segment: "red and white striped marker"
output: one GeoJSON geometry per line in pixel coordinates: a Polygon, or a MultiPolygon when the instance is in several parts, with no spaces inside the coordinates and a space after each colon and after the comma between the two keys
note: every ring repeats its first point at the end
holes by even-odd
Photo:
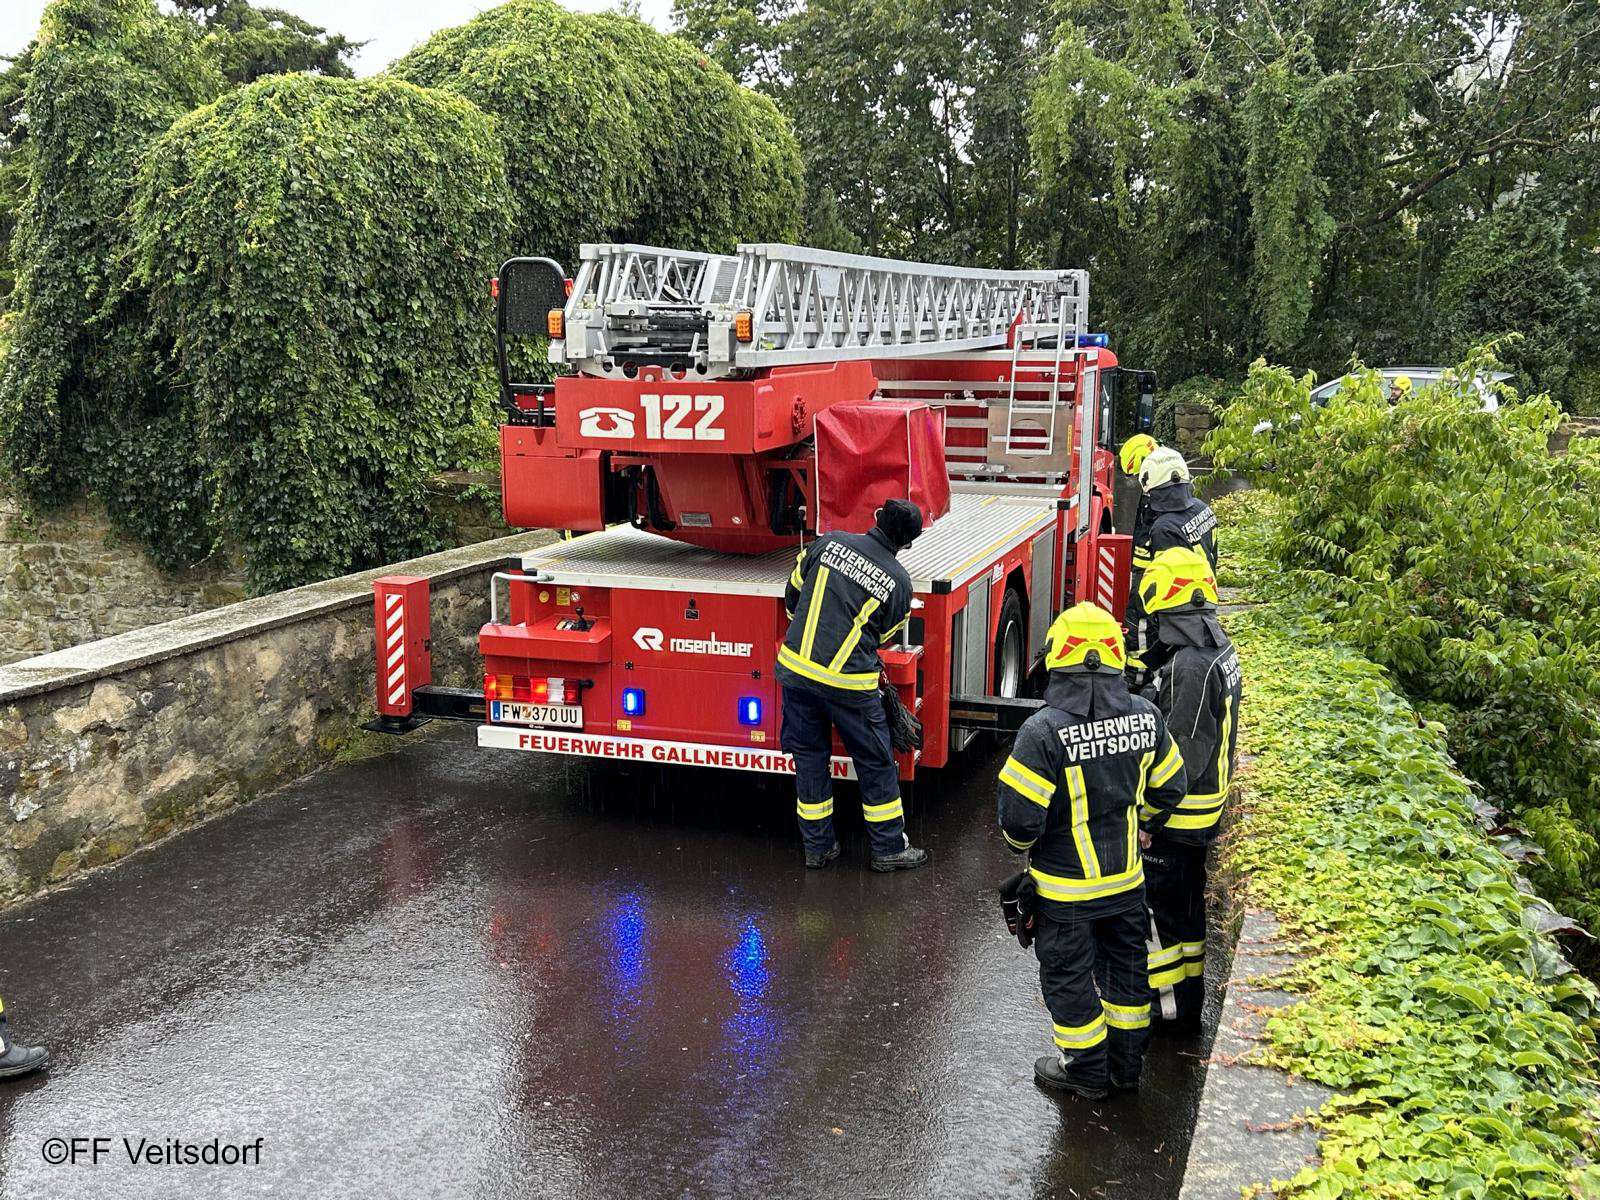
{"type": "Polygon", "coordinates": [[[410,576],[389,576],[374,580],[375,641],[377,673],[376,708],[381,716],[406,717],[412,714],[412,694],[415,689],[431,682],[429,587],[427,578],[410,576]]]}

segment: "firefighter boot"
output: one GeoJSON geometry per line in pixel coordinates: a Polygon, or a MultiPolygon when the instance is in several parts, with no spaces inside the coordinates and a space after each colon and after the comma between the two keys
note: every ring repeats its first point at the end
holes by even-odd
{"type": "Polygon", "coordinates": [[[48,1062],[48,1051],[42,1047],[27,1047],[6,1040],[0,1036],[0,1044],[4,1044],[4,1053],[0,1055],[0,1080],[7,1080],[24,1076],[45,1068],[48,1062]]]}
{"type": "Polygon", "coordinates": [[[826,867],[838,858],[841,852],[841,845],[836,839],[829,850],[818,853],[814,853],[808,850],[805,854],[805,865],[807,869],[820,869],[826,867]]]}
{"type": "Polygon", "coordinates": [[[1075,1079],[1070,1073],[1068,1060],[1064,1052],[1058,1051],[1040,1057],[1035,1064],[1035,1078],[1037,1082],[1053,1089],[1069,1092],[1089,1100],[1103,1100],[1109,1095],[1106,1087],[1089,1084],[1075,1079]]]}
{"type": "Polygon", "coordinates": [[[888,872],[912,869],[926,865],[931,859],[931,851],[912,847],[908,836],[904,836],[904,846],[899,852],[885,856],[873,856],[871,863],[871,870],[879,872],[888,872]]]}

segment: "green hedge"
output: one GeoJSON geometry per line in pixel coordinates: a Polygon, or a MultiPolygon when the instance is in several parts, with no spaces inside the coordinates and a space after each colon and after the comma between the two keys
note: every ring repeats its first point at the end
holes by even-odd
{"type": "Polygon", "coordinates": [[[462,456],[461,436],[487,426],[492,396],[492,320],[486,282],[509,245],[509,201],[500,146],[489,120],[462,98],[389,79],[350,81],[301,75],[263,79],[179,120],[150,150],[139,175],[134,207],[136,281],[149,292],[152,327],[169,344],[184,387],[162,415],[178,430],[191,429],[195,465],[203,467],[218,526],[245,547],[253,588],[268,590],[406,556],[435,546],[423,487],[432,473],[462,456]]]}
{"type": "Polygon", "coordinates": [[[724,251],[740,240],[787,240],[797,235],[803,186],[798,148],[786,122],[769,101],[746,90],[691,46],[618,14],[574,14],[547,0],[516,0],[436,36],[395,63],[390,71],[399,78],[460,93],[497,119],[516,203],[516,245],[522,253],[551,254],[569,265],[583,241],[625,240],[724,251]]]}
{"type": "Polygon", "coordinates": [[[1392,405],[1377,373],[1357,370],[1326,407],[1309,404],[1309,379],[1258,363],[1210,442],[1218,465],[1245,471],[1287,504],[1272,552],[1303,603],[1322,614],[1343,638],[1395,674],[1400,684],[1446,726],[1452,752],[1470,776],[1535,835],[1544,857],[1530,872],[1545,894],[1587,923],[1600,924],[1600,464],[1600,442],[1575,438],[1568,454],[1551,456],[1547,445],[1563,414],[1547,396],[1523,398],[1505,387],[1499,413],[1484,412],[1473,378],[1496,364],[1481,352],[1460,365],[1442,384],[1392,405]]]}
{"type": "Polygon", "coordinates": [[[176,116],[217,95],[222,78],[203,52],[195,25],[160,14],[153,0],[55,0],[43,14],[25,94],[28,117],[29,177],[12,251],[17,268],[12,345],[0,374],[0,464],[33,495],[56,500],[71,492],[100,461],[85,445],[109,421],[138,420],[160,389],[159,356],[146,337],[140,297],[124,290],[128,235],[125,212],[137,156],[176,116]]]}
{"type": "Polygon", "coordinates": [[[1225,856],[1245,903],[1272,910],[1302,954],[1285,985],[1302,999],[1269,1019],[1262,1060],[1342,1091],[1312,1119],[1322,1133],[1320,1160],[1273,1193],[1288,1198],[1456,1197],[1477,1200],[1600,1195],[1600,1171],[1593,1165],[1600,1109],[1594,1032],[1596,993],[1531,926],[1530,898],[1518,890],[1510,866],[1473,822],[1473,791],[1446,754],[1444,727],[1421,721],[1374,663],[1332,639],[1264,553],[1287,514],[1271,497],[1255,492],[1218,501],[1229,570],[1254,582],[1260,605],[1228,620],[1248,677],[1242,747],[1248,756],[1225,856]]]}

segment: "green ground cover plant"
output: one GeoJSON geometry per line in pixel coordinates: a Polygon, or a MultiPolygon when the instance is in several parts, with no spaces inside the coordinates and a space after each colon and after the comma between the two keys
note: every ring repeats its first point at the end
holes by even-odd
{"type": "Polygon", "coordinates": [[[1340,1091],[1312,1120],[1321,1133],[1321,1157],[1274,1193],[1297,1198],[1391,1200],[1438,1196],[1474,1200],[1600,1195],[1597,1144],[1596,992],[1533,927],[1533,899],[1518,887],[1512,868],[1473,821],[1474,788],[1450,760],[1444,726],[1421,718],[1393,685],[1388,674],[1310,613],[1272,557],[1289,504],[1260,492],[1220,500],[1226,581],[1247,582],[1253,606],[1228,618],[1248,678],[1242,749],[1249,756],[1224,857],[1243,903],[1271,910],[1301,954],[1283,984],[1301,998],[1268,1020],[1261,1060],[1340,1091]]]}

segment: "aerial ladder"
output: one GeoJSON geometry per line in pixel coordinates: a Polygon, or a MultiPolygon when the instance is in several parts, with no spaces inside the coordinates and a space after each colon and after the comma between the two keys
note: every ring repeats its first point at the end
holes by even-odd
{"type": "Polygon", "coordinates": [[[1080,270],[1002,271],[909,262],[760,242],[724,255],[630,244],[585,244],[571,279],[551,259],[511,258],[495,280],[504,514],[509,524],[579,534],[533,551],[491,583],[490,618],[478,635],[485,665],[482,690],[434,687],[430,667],[393,629],[427,630],[426,596],[414,580],[377,581],[379,726],[398,731],[434,715],[475,721],[480,744],[517,750],[778,772],[793,770],[777,745],[780,696],[772,673],[785,622],[783,588],[801,544],[832,529],[864,529],[887,496],[908,497],[924,509],[926,532],[903,556],[917,596],[901,644],[882,650],[886,677],[925,724],[924,750],[900,756],[902,775],[942,765],[980,729],[1012,728],[1026,711],[1012,706],[1043,653],[1045,629],[1059,608],[1087,598],[1122,614],[1132,546],[1112,531],[1113,441],[1151,421],[1150,377],[1120,367],[1104,336],[1088,331],[1088,276],[1080,270]]]}

